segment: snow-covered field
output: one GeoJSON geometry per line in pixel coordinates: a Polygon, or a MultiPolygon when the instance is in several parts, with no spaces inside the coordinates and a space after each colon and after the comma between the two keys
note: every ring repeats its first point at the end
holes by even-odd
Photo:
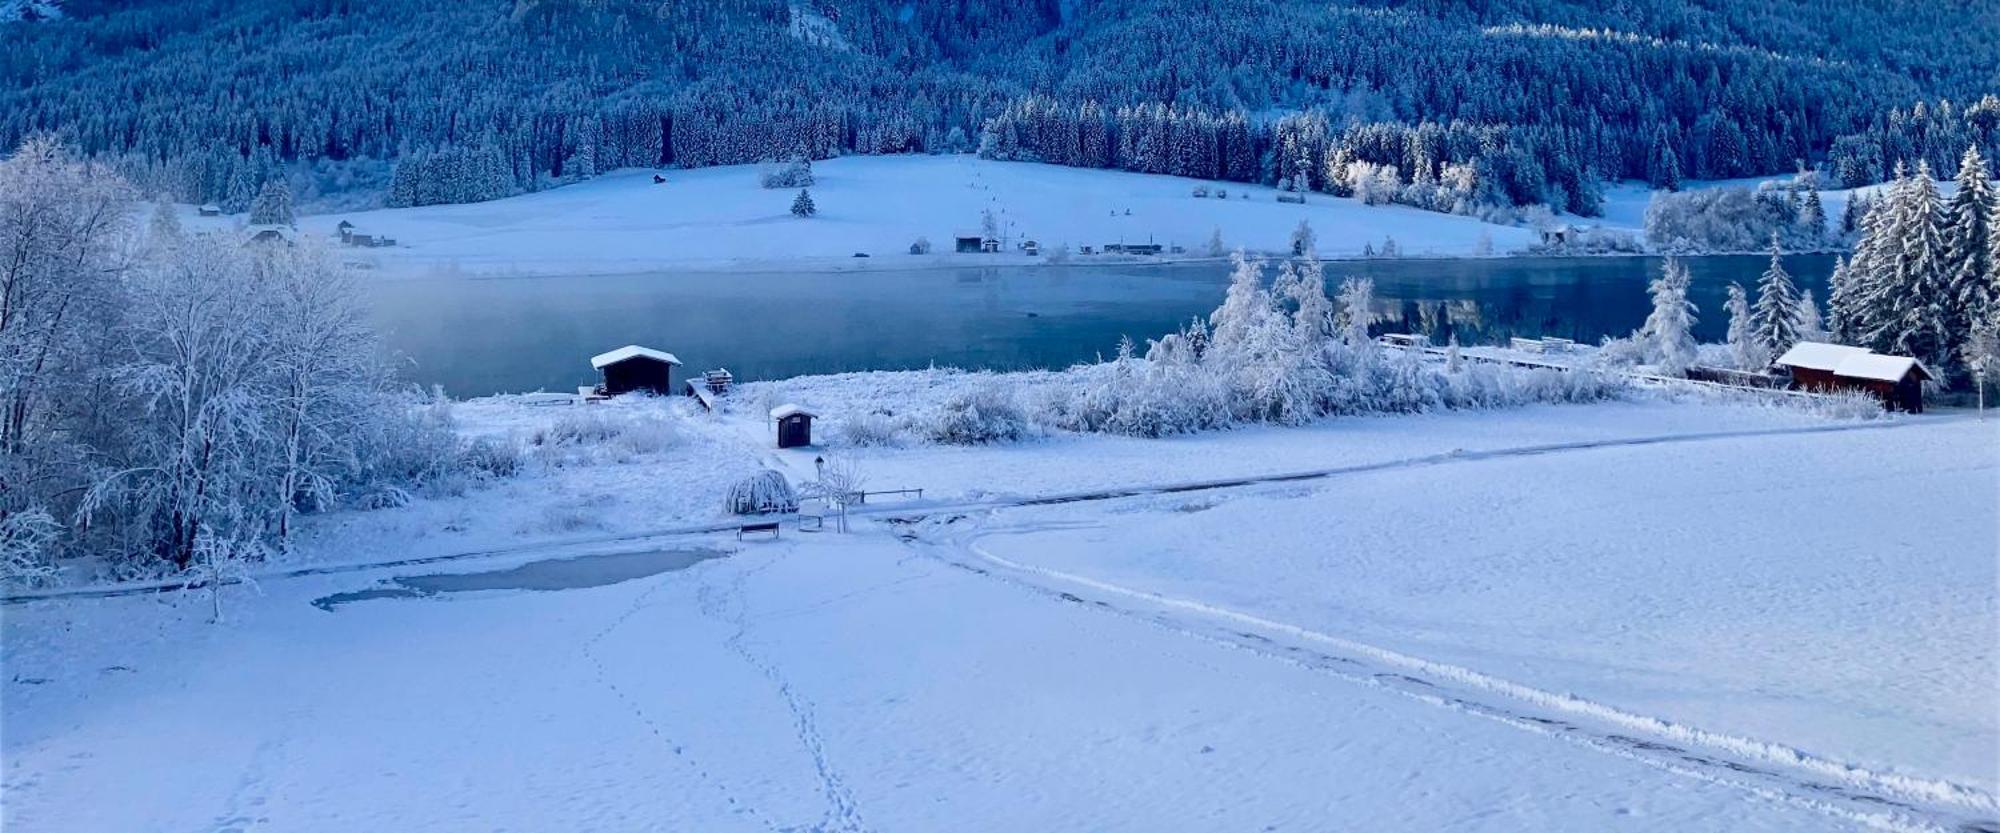
{"type": "MultiPolygon", "coordinates": [[[[669,181],[656,186],[649,170],[620,171],[552,190],[485,203],[339,213],[300,218],[302,231],[330,237],[343,219],[367,233],[396,238],[398,247],[351,251],[351,258],[389,274],[523,275],[625,273],[672,269],[803,268],[819,270],[888,269],[975,263],[1023,263],[1037,261],[1013,250],[1012,242],[1036,240],[1046,255],[1053,247],[1152,242],[1187,247],[1186,257],[1207,256],[1207,243],[1218,228],[1228,248],[1289,252],[1289,234],[1301,219],[1313,224],[1322,256],[1354,257],[1394,236],[1404,256],[1467,256],[1479,251],[1484,238],[1499,255],[1523,249],[1535,240],[1534,231],[1399,206],[1375,206],[1315,193],[1304,205],[1279,203],[1270,187],[956,156],[853,156],[814,163],[817,182],[810,189],[820,214],[803,220],[788,213],[796,190],[760,188],[757,165],[662,171],[669,181]],[[1007,254],[985,255],[952,253],[954,232],[981,229],[982,212],[991,208],[1009,243],[1007,254]],[[1227,200],[1191,196],[1198,184],[1229,191],[1227,200]],[[912,256],[907,249],[920,236],[932,243],[933,255],[912,256]]],[[[235,218],[190,218],[191,227],[227,227],[235,218]]],[[[1108,259],[1076,255],[1074,264],[1108,259]]]]}
{"type": "MultiPolygon", "coordinates": [[[[1781,409],[1655,400],[1325,422],[1160,440],[1065,436],[1002,446],[771,450],[766,401],[911,403],[953,379],[937,374],[860,374],[747,387],[730,415],[674,417],[674,433],[454,498],[316,520],[300,562],[330,563],[598,539],[434,566],[267,579],[224,592],[227,622],[209,626],[201,594],[41,602],[5,608],[4,823],[9,830],[92,831],[443,829],[578,830],[1942,830],[2000,819],[1994,593],[2000,424],[1947,413],[1883,422],[1830,422],[1781,409]],[[898,504],[929,519],[910,525],[869,514],[850,535],[785,531],[776,542],[715,534],[608,539],[716,519],[728,476],[772,465],[802,481],[827,453],[857,460],[873,489],[925,488],[924,502],[898,504]],[[478,591],[383,580],[438,570],[478,574],[478,591]],[[329,595],[373,590],[388,595],[314,607],[329,595]],[[1240,476],[1269,480],[1212,489],[1187,484],[1240,476]],[[649,563],[650,551],[722,554],[649,563]],[[1038,494],[1084,499],[1018,506],[1038,494]]],[[[574,412],[685,408],[685,401],[540,408],[503,397],[458,406],[465,431],[522,436],[574,412]]]]}

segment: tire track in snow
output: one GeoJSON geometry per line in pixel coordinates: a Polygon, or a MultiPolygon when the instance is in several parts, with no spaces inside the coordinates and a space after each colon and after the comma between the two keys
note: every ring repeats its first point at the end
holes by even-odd
{"type": "Polygon", "coordinates": [[[1142,621],[1184,636],[1239,649],[1579,745],[1686,777],[1742,791],[1770,801],[1801,807],[1871,828],[1911,833],[2000,833],[1994,797],[1972,786],[1879,772],[1810,754],[1788,746],[1703,730],[1512,682],[1466,668],[1440,663],[1221,607],[1125,587],[1087,577],[1008,560],[978,546],[978,538],[1010,532],[973,530],[938,541],[927,540],[914,528],[899,536],[947,564],[1066,603],[1142,621]]]}

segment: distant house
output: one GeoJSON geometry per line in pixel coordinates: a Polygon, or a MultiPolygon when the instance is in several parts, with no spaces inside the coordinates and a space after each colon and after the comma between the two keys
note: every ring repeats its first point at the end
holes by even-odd
{"type": "Polygon", "coordinates": [[[204,204],[198,208],[198,215],[204,217],[216,217],[223,216],[223,210],[219,205],[211,204],[204,204]]]}
{"type": "Polygon", "coordinates": [[[1864,348],[1817,342],[1798,342],[1773,364],[1791,372],[1791,388],[1820,391],[1865,391],[1879,398],[1886,408],[1914,413],[1923,411],[1922,384],[1937,378],[1922,363],[1912,357],[1878,354],[1864,348]]]}
{"type": "Polygon", "coordinates": [[[954,234],[954,247],[956,252],[963,253],[978,253],[982,251],[983,244],[985,239],[983,235],[975,232],[959,232],[954,234]]]}
{"type": "Polygon", "coordinates": [[[1039,253],[1039,242],[1032,240],[1028,240],[1020,243],[1020,248],[1023,253],[1030,256],[1037,256],[1039,253]]]}
{"type": "Polygon", "coordinates": [[[990,237],[986,237],[981,240],[979,251],[983,253],[999,253],[1001,250],[1001,242],[998,238],[990,237]]]}
{"type": "Polygon", "coordinates": [[[671,369],[681,364],[680,360],[670,353],[637,345],[628,345],[593,357],[590,364],[602,373],[601,393],[613,395],[635,391],[648,391],[662,396],[671,392],[671,369]]]}
{"type": "Polygon", "coordinates": [[[350,221],[342,220],[336,227],[339,238],[344,242],[348,241],[355,227],[350,221]]]}
{"type": "Polygon", "coordinates": [[[275,225],[254,225],[246,228],[244,233],[245,237],[243,245],[248,246],[256,245],[261,246],[283,245],[288,247],[296,243],[296,231],[287,226],[275,225]]]}

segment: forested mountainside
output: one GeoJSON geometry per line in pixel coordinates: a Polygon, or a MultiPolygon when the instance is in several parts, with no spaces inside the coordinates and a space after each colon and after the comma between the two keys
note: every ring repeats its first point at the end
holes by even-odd
{"type": "Polygon", "coordinates": [[[984,149],[991,155],[1342,190],[1352,183],[1328,173],[1355,161],[1396,169],[1387,176],[1409,184],[1457,179],[1457,199],[1589,211],[1596,180],[1714,178],[1788,170],[1799,160],[1822,160],[1843,135],[1875,178],[1894,167],[1880,137],[1888,111],[1946,97],[1962,103],[1949,112],[1977,134],[1980,96],[2000,87],[2000,20],[1987,0],[1624,0],[1610,4],[1564,0],[939,0],[935,2],[734,0],[189,0],[180,3],[68,0],[57,18],[1,24],[10,48],[0,52],[0,143],[52,131],[88,153],[115,158],[145,189],[242,208],[267,178],[312,176],[325,186],[386,186],[386,161],[399,163],[391,201],[406,204],[486,199],[623,166],[729,164],[788,156],[984,149]]]}

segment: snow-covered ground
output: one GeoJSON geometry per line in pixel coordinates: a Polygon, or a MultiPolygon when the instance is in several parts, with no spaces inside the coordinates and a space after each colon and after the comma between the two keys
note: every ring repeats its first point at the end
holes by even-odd
{"type": "Polygon", "coordinates": [[[39,602],[5,609],[4,818],[8,830],[97,831],[440,829],[969,830],[1939,830],[1997,818],[1995,587],[2000,424],[1945,413],[1885,422],[1826,422],[1792,410],[1659,400],[1331,421],[1158,440],[1065,436],[1003,446],[772,450],[764,407],[793,400],[828,411],[822,432],[862,400],[907,409],[965,381],[945,372],[824,377],[746,387],[727,415],[675,415],[683,401],[544,408],[501,397],[458,406],[465,431],[521,437],[581,411],[672,421],[674,433],[454,498],[315,520],[299,561],[318,564],[599,538],[598,544],[399,569],[273,579],[224,591],[227,622],[209,626],[201,594],[39,602]],[[712,535],[602,540],[716,518],[728,476],[772,465],[802,481],[824,454],[856,459],[873,489],[925,488],[922,524],[861,521],[852,535],[785,530],[776,542],[712,535]],[[1305,472],[1311,478],[1011,507],[1022,498],[1305,472]],[[481,591],[382,585],[385,578],[441,570],[476,574],[481,591]],[[551,553],[720,552],[648,565],[643,554],[550,563],[551,553]],[[389,595],[315,607],[329,595],[375,590],[389,595]]]}
{"type": "MultiPolygon", "coordinates": [[[[650,170],[622,171],[538,193],[484,203],[327,214],[300,218],[301,230],[330,237],[343,219],[364,232],[396,238],[395,248],[351,250],[351,258],[388,274],[538,275],[624,273],[674,269],[904,269],[922,266],[1034,262],[1011,245],[1022,240],[1037,240],[1045,256],[1055,247],[1153,242],[1187,247],[1186,257],[1207,256],[1207,243],[1218,228],[1228,248],[1289,252],[1289,234],[1301,219],[1313,224],[1323,256],[1349,258],[1394,236],[1404,256],[1468,256],[1480,250],[1484,238],[1498,255],[1521,250],[1536,240],[1534,231],[1400,206],[1374,206],[1315,193],[1303,205],[1279,203],[1271,187],[953,156],[853,156],[814,163],[817,183],[810,188],[819,216],[803,220],[788,213],[796,190],[761,188],[756,165],[661,171],[669,182],[655,185],[650,170]],[[992,209],[1009,244],[1004,255],[953,253],[954,232],[978,232],[986,209],[992,209]],[[1191,192],[1201,185],[1228,190],[1229,199],[1195,198],[1191,192]],[[909,247],[919,236],[930,240],[933,255],[910,256],[909,247]]],[[[240,218],[189,218],[190,227],[228,227],[240,218]]],[[[1077,254],[1072,263],[1084,264],[1109,258],[1077,254]]]]}

